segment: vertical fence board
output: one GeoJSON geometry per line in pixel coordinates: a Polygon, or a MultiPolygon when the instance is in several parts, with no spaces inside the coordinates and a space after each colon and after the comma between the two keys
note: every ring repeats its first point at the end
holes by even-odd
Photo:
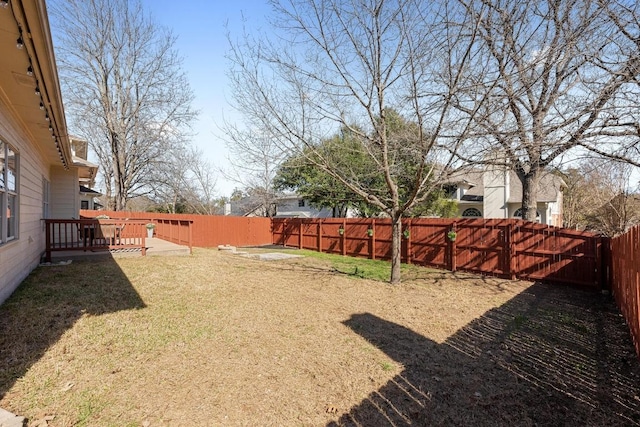
{"type": "Polygon", "coordinates": [[[640,226],[636,226],[623,235],[611,239],[609,248],[611,261],[610,270],[610,285],[617,304],[629,327],[638,356],[640,357],[640,226]]]}

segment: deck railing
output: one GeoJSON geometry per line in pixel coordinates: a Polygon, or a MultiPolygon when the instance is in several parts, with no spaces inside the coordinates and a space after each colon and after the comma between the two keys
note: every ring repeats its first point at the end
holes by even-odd
{"type": "Polygon", "coordinates": [[[135,250],[139,249],[142,255],[146,255],[146,246],[145,242],[146,230],[145,225],[148,221],[140,220],[118,219],[45,219],[46,233],[46,252],[45,257],[47,262],[51,261],[52,252],[73,251],[124,250],[135,250]]]}

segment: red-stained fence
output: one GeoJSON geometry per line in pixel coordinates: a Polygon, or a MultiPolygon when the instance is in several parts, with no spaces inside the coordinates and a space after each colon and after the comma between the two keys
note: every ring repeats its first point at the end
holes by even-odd
{"type": "MultiPolygon", "coordinates": [[[[402,261],[456,271],[461,270],[505,277],[573,284],[598,289],[605,285],[606,278],[603,272],[603,241],[598,235],[511,219],[407,219],[403,221],[402,261]]],[[[273,243],[330,253],[375,259],[391,259],[391,221],[382,219],[273,219],[273,243]]]]}
{"type": "Polygon", "coordinates": [[[618,306],[630,329],[638,356],[640,357],[640,226],[636,226],[625,234],[612,239],[610,244],[611,288],[618,306]]]}
{"type": "Polygon", "coordinates": [[[271,222],[269,218],[196,215],[186,214],[170,214],[143,212],[133,212],[80,210],[81,217],[93,218],[99,215],[106,215],[112,218],[118,218],[143,219],[157,224],[155,235],[160,238],[185,245],[190,232],[192,245],[198,247],[214,247],[225,244],[240,246],[246,246],[270,244],[272,239],[271,230],[271,222]],[[190,231],[184,223],[190,221],[190,231]]]}

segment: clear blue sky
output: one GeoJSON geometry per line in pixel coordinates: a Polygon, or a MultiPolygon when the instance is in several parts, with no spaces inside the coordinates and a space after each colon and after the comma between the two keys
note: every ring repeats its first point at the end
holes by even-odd
{"type": "MultiPolygon", "coordinates": [[[[267,0],[189,0],[181,2],[173,0],[140,0],[146,13],[151,16],[156,23],[171,30],[177,38],[175,48],[183,59],[183,68],[188,77],[195,96],[193,107],[200,112],[198,119],[193,125],[191,142],[203,151],[207,159],[218,168],[224,168],[227,164],[228,153],[223,138],[221,128],[225,120],[240,125],[241,119],[231,106],[232,93],[227,78],[228,61],[224,58],[228,48],[227,31],[235,38],[241,37],[244,26],[249,29],[263,28],[266,21],[265,17],[272,11],[267,0]]],[[[234,188],[240,185],[226,180],[219,174],[216,190],[219,196],[230,196],[234,188]]],[[[48,9],[54,8],[55,0],[49,0],[48,9]]]]}
{"type": "MultiPolygon", "coordinates": [[[[200,111],[200,115],[193,128],[195,134],[191,142],[202,149],[209,160],[217,166],[225,166],[228,154],[219,129],[224,119],[231,121],[240,121],[239,115],[230,107],[231,92],[226,75],[228,64],[224,56],[228,49],[226,23],[230,32],[240,37],[244,18],[249,28],[264,25],[265,17],[270,11],[270,7],[265,0],[220,0],[208,1],[192,0],[181,2],[165,0],[142,0],[145,10],[152,15],[155,21],[161,25],[171,29],[177,38],[176,47],[184,61],[184,70],[188,76],[195,95],[194,107],[200,111]]],[[[218,179],[217,192],[222,196],[229,196],[237,184],[225,180],[221,175],[218,179]]]]}

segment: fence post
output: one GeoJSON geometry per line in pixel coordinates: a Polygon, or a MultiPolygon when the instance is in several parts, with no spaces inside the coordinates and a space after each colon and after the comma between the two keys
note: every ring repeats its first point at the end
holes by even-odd
{"type": "Polygon", "coordinates": [[[505,254],[506,252],[507,259],[506,261],[508,270],[507,273],[512,281],[516,279],[516,273],[514,264],[515,258],[514,260],[513,243],[513,225],[511,222],[507,225],[506,232],[505,241],[506,249],[505,254]]]}
{"type": "Polygon", "coordinates": [[[342,255],[345,256],[346,256],[347,251],[346,250],[346,219],[343,219],[343,225],[342,223],[343,232],[341,238],[341,247],[342,255]]]}
{"type": "Polygon", "coordinates": [[[51,262],[51,232],[50,228],[51,224],[48,220],[45,220],[46,239],[46,250],[45,261],[47,262],[51,262]]]}
{"type": "Polygon", "coordinates": [[[370,258],[375,261],[375,237],[376,233],[375,226],[375,219],[372,219],[371,226],[370,226],[372,231],[371,233],[370,240],[369,245],[370,243],[370,258]]]}
{"type": "Polygon", "coordinates": [[[413,225],[412,219],[409,219],[408,221],[407,228],[408,232],[406,240],[406,263],[411,265],[412,261],[412,239],[413,229],[412,225],[413,225]]]}
{"type": "Polygon", "coordinates": [[[275,234],[275,220],[274,218],[270,218],[270,226],[271,240],[272,244],[276,245],[275,234]]]}
{"type": "Polygon", "coordinates": [[[317,228],[318,238],[317,240],[318,252],[322,253],[322,219],[319,219],[317,224],[317,228]]]}
{"type": "Polygon", "coordinates": [[[299,225],[299,249],[302,249],[303,247],[303,234],[302,223],[302,219],[298,219],[299,225]]]}
{"type": "MultiPolygon", "coordinates": [[[[447,238],[447,233],[445,233],[445,239],[449,240],[450,246],[449,244],[450,250],[450,261],[451,271],[454,272],[457,270],[456,254],[457,250],[457,236],[452,240],[447,238]]],[[[454,219],[451,230],[457,234],[457,223],[454,219]]]]}
{"type": "Polygon", "coordinates": [[[611,239],[607,237],[600,237],[596,243],[597,247],[597,262],[596,264],[597,268],[600,268],[599,282],[600,289],[610,290],[610,271],[611,267],[610,264],[611,256],[610,258],[611,248],[611,239]]]}

